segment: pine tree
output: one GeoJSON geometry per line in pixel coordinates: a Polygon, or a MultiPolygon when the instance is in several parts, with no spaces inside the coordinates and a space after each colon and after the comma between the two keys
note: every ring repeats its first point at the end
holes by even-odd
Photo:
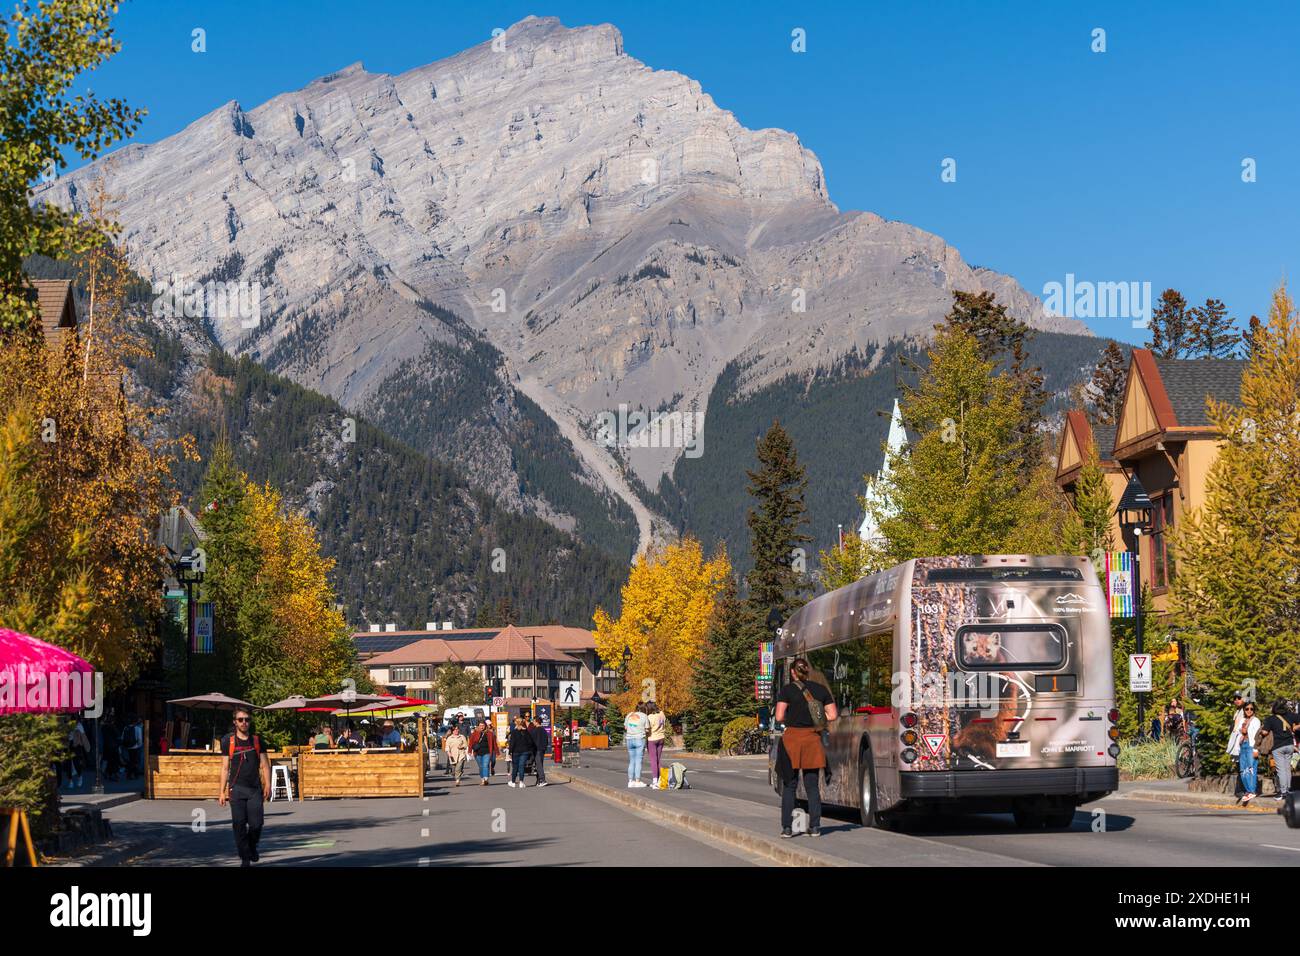
{"type": "Polygon", "coordinates": [[[1035,333],[1027,324],[1008,314],[1005,305],[997,303],[993,292],[972,293],[953,291],[953,308],[945,319],[945,325],[935,327],[958,329],[972,336],[976,340],[979,360],[993,364],[994,369],[1003,364],[1018,393],[1021,416],[1017,429],[1022,480],[1027,484],[1031,474],[1043,460],[1041,434],[1043,411],[1048,399],[1041,368],[1029,365],[1027,345],[1035,333]]]}
{"type": "Polygon", "coordinates": [[[1260,319],[1255,315],[1251,315],[1247,323],[1247,327],[1241,334],[1241,342],[1240,346],[1243,358],[1249,361],[1254,358],[1256,350],[1255,345],[1258,338],[1261,325],[1260,319]]]}
{"type": "Polygon", "coordinates": [[[1254,685],[1257,699],[1267,705],[1277,698],[1292,695],[1300,680],[1300,574],[1300,428],[1300,319],[1284,285],[1274,293],[1268,321],[1256,330],[1253,354],[1243,372],[1239,406],[1207,399],[1207,417],[1221,437],[1220,450],[1206,480],[1205,503],[1170,533],[1179,573],[1173,579],[1171,609],[1188,642],[1193,673],[1211,690],[1212,700],[1196,717],[1208,739],[1217,745],[1202,749],[1213,772],[1230,771],[1223,752],[1231,717],[1229,702],[1231,691],[1254,685]]]}
{"type": "Polygon", "coordinates": [[[749,604],[766,619],[777,616],[784,622],[803,602],[801,596],[810,588],[805,578],[806,562],[802,545],[813,539],[801,530],[806,523],[804,497],[807,479],[790,438],[777,420],[757,444],[758,471],[745,471],[751,482],[747,489],[756,506],[747,513],[746,522],[750,530],[753,566],[746,576],[749,604]]]}
{"type": "Polygon", "coordinates": [[[763,622],[753,621],[754,610],[739,599],[735,580],[729,580],[719,598],[705,641],[703,654],[695,666],[692,685],[694,706],[686,723],[686,743],[691,750],[712,751],[719,747],[723,727],[737,716],[752,716],[758,709],[753,689],[759,666],[759,646],[763,639],[763,622]]]}
{"type": "Polygon", "coordinates": [[[1146,347],[1158,357],[1169,358],[1184,358],[1190,344],[1191,332],[1186,300],[1176,289],[1165,289],[1150,319],[1150,340],[1146,347]]]}
{"type": "Polygon", "coordinates": [[[1189,357],[1230,358],[1235,356],[1240,337],[1235,328],[1235,320],[1228,316],[1226,307],[1222,301],[1208,297],[1204,306],[1194,307],[1189,312],[1189,336],[1190,340],[1189,357]]]}
{"type": "Polygon", "coordinates": [[[1123,402],[1127,371],[1127,358],[1117,343],[1112,340],[1107,345],[1095,367],[1089,383],[1085,388],[1085,396],[1089,406],[1090,420],[1093,424],[1112,425],[1117,422],[1123,402]]]}

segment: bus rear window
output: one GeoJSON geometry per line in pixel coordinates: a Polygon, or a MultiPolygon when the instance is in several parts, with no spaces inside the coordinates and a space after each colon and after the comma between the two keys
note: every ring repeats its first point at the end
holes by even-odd
{"type": "Polygon", "coordinates": [[[1050,624],[1028,624],[1024,625],[965,625],[959,628],[956,641],[959,664],[966,670],[992,669],[1003,670],[1051,669],[1061,666],[1065,660],[1065,633],[1063,628],[1050,624]]]}
{"type": "Polygon", "coordinates": [[[1066,582],[1083,580],[1082,570],[1074,568],[1010,567],[957,568],[937,568],[927,571],[927,583],[964,583],[1023,582],[1066,582]]]}

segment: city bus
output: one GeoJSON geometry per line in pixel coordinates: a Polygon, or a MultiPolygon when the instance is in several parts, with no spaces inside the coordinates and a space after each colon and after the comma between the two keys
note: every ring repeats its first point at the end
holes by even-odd
{"type": "MultiPolygon", "coordinates": [[[[1118,731],[1108,602],[1089,559],[1073,556],[990,555],[914,559],[811,600],[777,631],[774,649],[774,694],[790,681],[790,662],[801,656],[811,663],[810,681],[822,682],[834,696],[839,713],[826,732],[829,765],[820,790],[823,803],[857,809],[865,827],[891,826],[912,812],[1010,812],[1021,827],[1068,827],[1077,807],[1117,790],[1118,731]]],[[[776,727],[769,757],[769,782],[780,792],[775,766],[781,727],[776,727]]]]}

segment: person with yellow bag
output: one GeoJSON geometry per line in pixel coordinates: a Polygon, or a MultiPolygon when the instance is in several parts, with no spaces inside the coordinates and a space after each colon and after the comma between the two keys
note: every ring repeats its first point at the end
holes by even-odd
{"type": "Polygon", "coordinates": [[[667,789],[667,778],[661,779],[661,756],[665,744],[667,723],[665,714],[659,709],[654,701],[647,701],[643,709],[648,718],[646,747],[651,766],[652,786],[656,789],[667,789]]]}

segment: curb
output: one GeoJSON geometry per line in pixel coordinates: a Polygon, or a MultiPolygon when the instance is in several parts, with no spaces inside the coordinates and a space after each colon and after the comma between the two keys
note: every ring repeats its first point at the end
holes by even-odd
{"type": "Polygon", "coordinates": [[[1169,791],[1145,789],[1137,789],[1122,793],[1116,792],[1115,797],[1139,799],[1229,810],[1238,810],[1254,813],[1276,813],[1279,804],[1268,798],[1258,798],[1249,805],[1243,806],[1238,803],[1235,798],[1208,793],[1169,791]],[[1267,800],[1270,802],[1262,805],[1260,800],[1267,800]]]}
{"type": "Polygon", "coordinates": [[[61,799],[60,805],[62,809],[77,809],[84,808],[100,810],[105,810],[120,806],[143,799],[143,794],[139,793],[104,794],[102,799],[61,799]]]}
{"type": "Polygon", "coordinates": [[[849,861],[801,850],[757,833],[684,811],[667,808],[653,801],[643,799],[616,789],[562,772],[557,769],[551,774],[604,801],[636,810],[662,824],[693,831],[782,865],[809,867],[847,867],[857,865],[849,861]]]}
{"type": "Polygon", "coordinates": [[[760,759],[765,762],[769,759],[767,754],[756,754],[736,755],[703,753],[680,751],[669,751],[665,750],[663,754],[665,758],[670,756],[681,759],[741,760],[748,758],[756,762],[760,759]]]}

